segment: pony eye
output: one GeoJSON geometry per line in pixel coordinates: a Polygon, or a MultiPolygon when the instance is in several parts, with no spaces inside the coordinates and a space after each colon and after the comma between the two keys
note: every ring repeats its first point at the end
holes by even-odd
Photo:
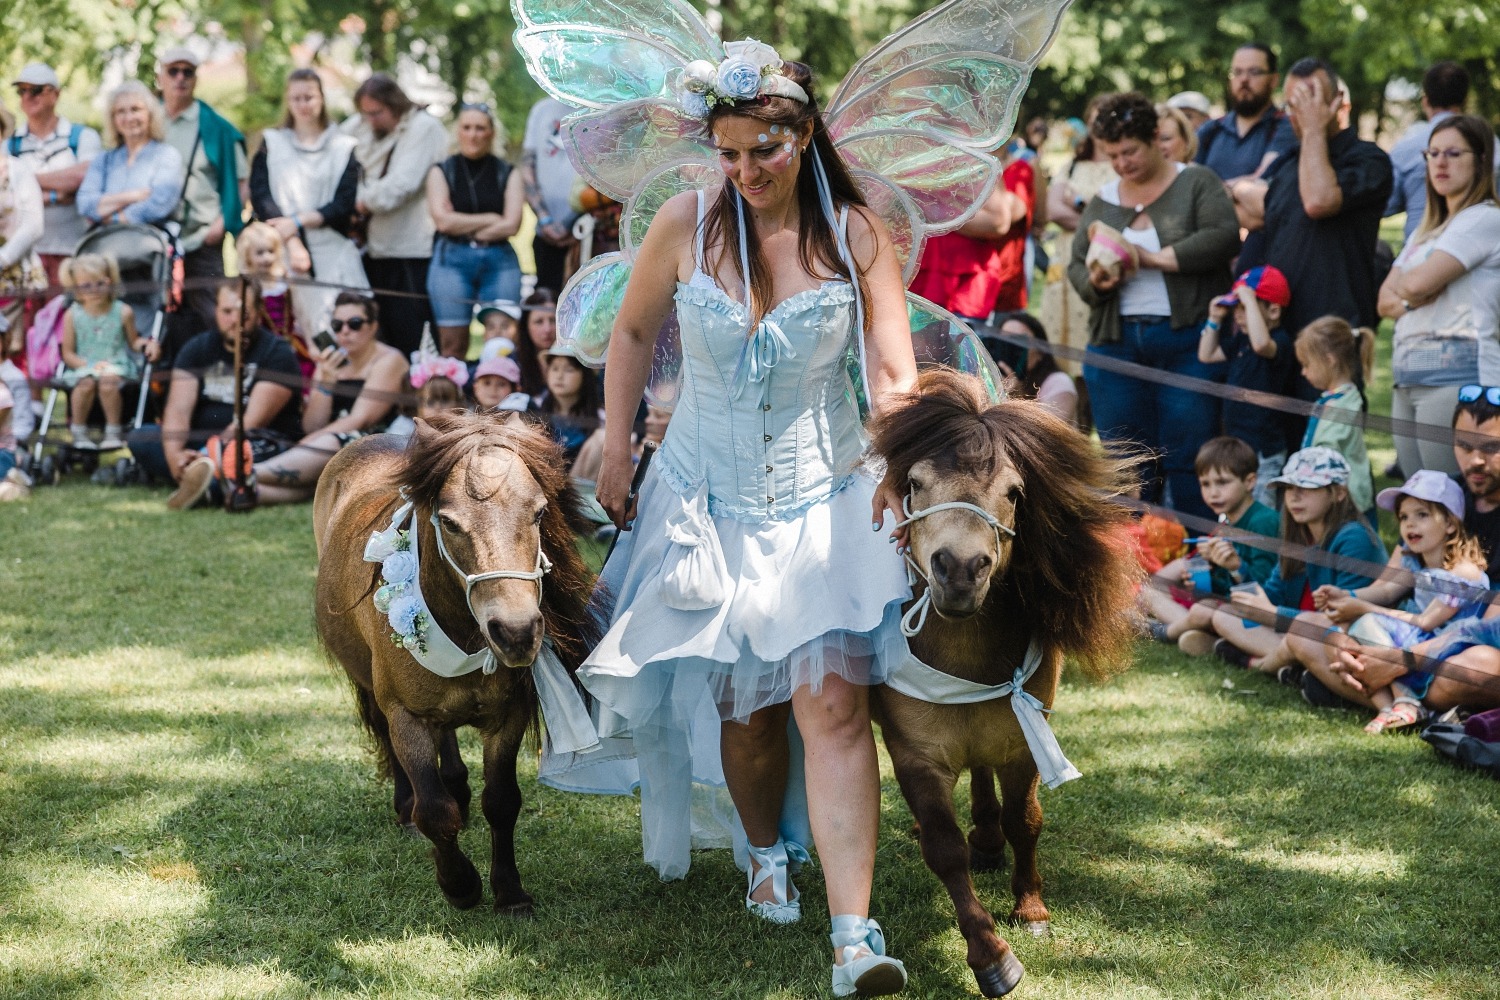
{"type": "Polygon", "coordinates": [[[533,523],[536,525],[540,525],[547,509],[544,507],[538,510],[534,516],[533,523]]]}
{"type": "Polygon", "coordinates": [[[1017,486],[1013,486],[1007,491],[1006,498],[1012,504],[1018,503],[1022,495],[1021,487],[1017,486]]]}
{"type": "Polygon", "coordinates": [[[456,521],[445,514],[439,514],[439,520],[444,530],[448,532],[461,533],[462,530],[456,521]]]}
{"type": "Polygon", "coordinates": [[[912,491],[920,491],[925,488],[925,484],[919,479],[912,476],[909,480],[909,486],[912,491]]]}

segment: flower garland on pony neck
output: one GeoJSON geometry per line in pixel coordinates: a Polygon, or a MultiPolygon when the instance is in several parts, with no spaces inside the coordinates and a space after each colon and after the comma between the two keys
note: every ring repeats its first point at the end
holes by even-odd
{"type": "Polygon", "coordinates": [[[716,66],[708,60],[694,60],[683,68],[679,82],[680,100],[683,108],[694,117],[705,118],[713,107],[769,96],[782,96],[807,104],[810,98],[802,87],[783,73],[784,62],[774,48],[753,39],[724,43],[726,57],[716,66]]]}

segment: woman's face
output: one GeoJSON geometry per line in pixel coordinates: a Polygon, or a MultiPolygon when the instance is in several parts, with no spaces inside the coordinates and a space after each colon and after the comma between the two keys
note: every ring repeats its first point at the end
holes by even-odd
{"type": "Polygon", "coordinates": [[[1161,117],[1155,142],[1163,158],[1169,162],[1187,163],[1189,144],[1180,124],[1177,120],[1171,117],[1161,117]]]}
{"type": "Polygon", "coordinates": [[[476,109],[461,111],[457,121],[457,137],[460,152],[465,156],[472,159],[480,158],[491,151],[495,132],[493,123],[489,115],[476,109]]]}
{"type": "Polygon", "coordinates": [[[131,141],[145,138],[148,134],[150,122],[150,113],[144,98],[137,94],[125,94],[117,99],[112,110],[112,122],[115,130],[122,140],[131,141]]]}
{"type": "Polygon", "coordinates": [[[1432,132],[1427,145],[1427,174],[1436,193],[1444,198],[1465,196],[1475,183],[1478,157],[1461,132],[1454,128],[1440,129],[1432,132]]]}
{"type": "Polygon", "coordinates": [[[317,123],[322,115],[324,103],[320,87],[316,82],[309,80],[299,80],[293,82],[288,86],[285,99],[289,111],[295,123],[317,123]]]}
{"type": "Polygon", "coordinates": [[[527,317],[527,331],[534,347],[539,351],[545,351],[554,345],[556,338],[556,319],[555,312],[550,306],[532,310],[527,317]]]}
{"type": "Polygon", "coordinates": [[[561,399],[573,399],[581,392],[585,374],[583,370],[572,358],[559,356],[548,359],[546,370],[547,389],[553,397],[561,399]]]}
{"type": "Polygon", "coordinates": [[[368,320],[363,309],[355,304],[347,303],[336,307],[329,327],[339,347],[349,354],[357,353],[375,339],[378,331],[378,325],[368,320]]]}
{"type": "Polygon", "coordinates": [[[1128,137],[1115,142],[1097,139],[1097,144],[1107,157],[1114,171],[1122,180],[1141,182],[1154,175],[1165,163],[1161,151],[1156,144],[1144,142],[1136,138],[1128,137]]]}
{"type": "Polygon", "coordinates": [[[811,122],[801,132],[743,115],[733,115],[720,120],[714,127],[714,139],[719,155],[720,166],[727,178],[751,207],[764,210],[783,207],[795,201],[797,179],[811,133],[811,122]]]}

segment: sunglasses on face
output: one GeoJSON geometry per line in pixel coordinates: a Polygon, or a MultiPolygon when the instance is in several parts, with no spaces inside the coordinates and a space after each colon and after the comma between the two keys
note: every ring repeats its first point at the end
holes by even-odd
{"type": "Polygon", "coordinates": [[[330,330],[334,333],[339,333],[347,326],[350,331],[357,332],[364,328],[367,322],[366,318],[360,317],[355,317],[348,320],[332,319],[329,324],[330,330]]]}
{"type": "Polygon", "coordinates": [[[185,79],[191,79],[195,77],[196,73],[196,68],[191,66],[181,65],[176,65],[167,67],[166,72],[169,77],[179,77],[185,79]]]}
{"type": "Polygon", "coordinates": [[[1462,403],[1472,403],[1483,397],[1490,405],[1500,407],[1500,387],[1487,387],[1477,384],[1469,384],[1461,387],[1457,398],[1462,403]]]}
{"type": "Polygon", "coordinates": [[[36,85],[16,84],[14,88],[19,97],[23,99],[41,95],[49,88],[45,85],[36,85]]]}

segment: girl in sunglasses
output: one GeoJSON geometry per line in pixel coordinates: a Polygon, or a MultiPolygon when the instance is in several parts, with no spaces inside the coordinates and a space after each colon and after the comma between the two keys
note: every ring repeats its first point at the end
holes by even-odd
{"type": "Polygon", "coordinates": [[[382,432],[394,416],[410,367],[400,351],[378,341],[378,308],[374,300],[354,292],[343,292],[337,297],[329,327],[331,338],[321,335],[315,341],[319,348],[313,382],[303,410],[304,437],[295,448],[254,466],[254,486],[260,505],[311,501],[319,475],[332,456],[343,446],[363,435],[382,432]]]}

